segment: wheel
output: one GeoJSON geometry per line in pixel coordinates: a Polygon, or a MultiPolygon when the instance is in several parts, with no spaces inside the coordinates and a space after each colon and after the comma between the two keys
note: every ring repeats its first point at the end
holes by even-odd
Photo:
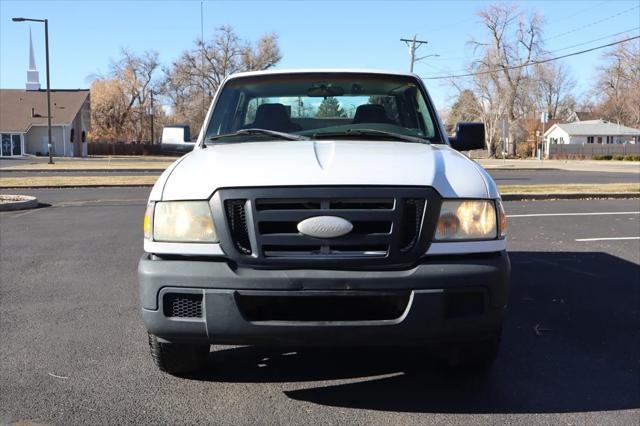
{"type": "Polygon", "coordinates": [[[183,375],[197,372],[205,368],[210,350],[210,345],[206,344],[183,344],[162,342],[154,335],[148,333],[151,357],[156,365],[161,371],[174,375],[183,375]]]}
{"type": "Polygon", "coordinates": [[[451,367],[456,369],[473,370],[484,370],[491,366],[497,357],[499,352],[501,337],[501,333],[499,332],[490,337],[482,340],[473,341],[455,344],[447,348],[446,358],[447,364],[451,367]]]}

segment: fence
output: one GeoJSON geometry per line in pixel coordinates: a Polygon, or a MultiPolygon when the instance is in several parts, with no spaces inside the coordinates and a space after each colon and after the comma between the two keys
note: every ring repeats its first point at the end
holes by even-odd
{"type": "Polygon", "coordinates": [[[125,156],[129,155],[133,156],[152,155],[159,155],[161,151],[159,143],[154,145],[148,144],[112,143],[108,142],[89,142],[87,148],[87,154],[91,156],[94,155],[121,155],[125,156]]]}
{"type": "Polygon", "coordinates": [[[597,155],[640,155],[640,144],[549,144],[549,158],[568,158],[572,157],[585,158],[591,158],[597,155]]]}

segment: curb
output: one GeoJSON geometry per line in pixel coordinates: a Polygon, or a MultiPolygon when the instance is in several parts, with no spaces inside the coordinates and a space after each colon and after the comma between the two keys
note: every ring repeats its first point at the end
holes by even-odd
{"type": "Polygon", "coordinates": [[[111,187],[118,188],[144,188],[146,187],[151,188],[154,184],[89,184],[87,185],[53,185],[19,186],[0,186],[0,190],[11,189],[11,190],[32,189],[69,189],[92,188],[107,188],[111,187]]]}
{"type": "Polygon", "coordinates": [[[564,169],[552,167],[543,167],[545,168],[537,167],[521,167],[499,166],[482,166],[481,164],[479,165],[488,171],[500,170],[515,171],[548,171],[550,170],[555,171],[564,170],[564,169]]]}
{"type": "Polygon", "coordinates": [[[12,202],[6,203],[0,203],[0,211],[11,211],[16,210],[31,209],[37,207],[39,203],[36,197],[31,196],[19,195],[14,195],[18,199],[12,202]]]}
{"type": "Polygon", "coordinates": [[[576,193],[554,194],[545,193],[543,194],[537,194],[533,193],[529,194],[522,194],[515,193],[511,194],[506,194],[502,195],[502,201],[521,201],[528,200],[526,201],[559,200],[570,200],[593,199],[640,199],[640,193],[576,193]]]}
{"type": "Polygon", "coordinates": [[[72,173],[76,172],[83,173],[99,173],[124,172],[131,173],[135,172],[144,173],[161,173],[166,169],[157,168],[153,169],[125,168],[115,168],[113,169],[53,169],[49,170],[45,169],[0,169],[0,174],[11,173],[45,173],[49,174],[54,173],[72,173]]]}

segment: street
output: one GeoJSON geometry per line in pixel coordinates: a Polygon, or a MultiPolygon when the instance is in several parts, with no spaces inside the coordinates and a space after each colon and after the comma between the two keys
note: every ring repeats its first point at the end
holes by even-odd
{"type": "MultiPolygon", "coordinates": [[[[151,362],[138,304],[136,266],[142,251],[142,219],[149,188],[84,188],[5,191],[36,196],[47,208],[0,213],[0,423],[75,423],[358,424],[636,424],[640,415],[640,331],[640,200],[583,200],[504,203],[509,217],[509,248],[513,271],[509,308],[500,357],[486,376],[472,376],[445,370],[426,355],[409,349],[385,350],[376,349],[326,350],[291,348],[213,347],[207,373],[192,379],[177,378],[159,372],[151,362]]],[[[519,176],[528,180],[533,172],[502,171],[494,175],[499,184],[519,176]]],[[[622,175],[611,173],[611,177],[623,182],[622,175]]]]}

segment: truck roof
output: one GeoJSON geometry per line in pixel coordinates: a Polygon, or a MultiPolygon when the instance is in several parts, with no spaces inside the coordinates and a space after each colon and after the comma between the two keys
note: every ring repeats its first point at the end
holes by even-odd
{"type": "Polygon", "coordinates": [[[242,72],[233,74],[228,77],[229,80],[235,78],[265,75],[292,74],[317,73],[352,73],[373,74],[388,75],[413,77],[420,78],[415,73],[403,72],[395,70],[369,69],[347,68],[307,68],[303,69],[272,69],[261,71],[256,71],[242,72]]]}

